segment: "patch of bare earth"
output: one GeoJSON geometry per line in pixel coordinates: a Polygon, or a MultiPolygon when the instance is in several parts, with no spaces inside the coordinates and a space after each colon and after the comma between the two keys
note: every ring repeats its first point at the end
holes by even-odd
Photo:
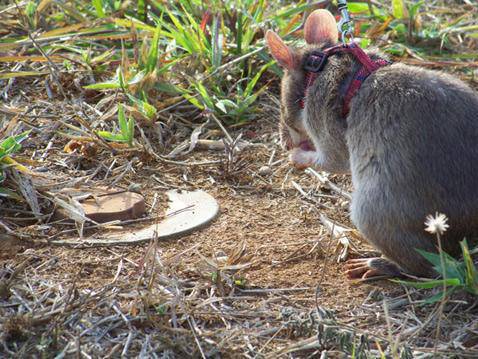
{"type": "MultiPolygon", "coordinates": [[[[209,227],[181,238],[126,247],[67,248],[50,245],[48,238],[77,235],[73,227],[62,224],[39,227],[35,225],[25,228],[25,243],[18,239],[9,243],[6,233],[1,253],[0,304],[2,335],[0,351],[9,357],[27,355],[102,357],[136,356],[151,357],[317,357],[324,353],[331,357],[347,357],[354,351],[379,356],[381,351],[410,358],[414,350],[416,355],[472,357],[477,354],[477,317],[470,298],[454,298],[448,302],[436,348],[435,331],[438,316],[436,306],[416,304],[425,295],[388,281],[357,284],[345,279],[344,264],[337,261],[345,246],[323,224],[322,216],[339,226],[350,227],[347,198],[333,191],[311,174],[292,170],[277,143],[274,124],[263,121],[236,131],[255,134],[248,141],[254,144],[228,158],[222,151],[195,151],[186,157],[184,166],[135,157],[119,158],[118,163],[112,165],[112,159],[78,157],[75,176],[91,173],[100,160],[106,168],[120,167],[129,161],[132,165],[116,183],[124,187],[136,182],[150,207],[156,194],[162,199],[166,190],[172,188],[191,189],[200,188],[212,194],[220,204],[221,214],[209,227]],[[187,165],[207,161],[218,161],[209,165],[187,165]]],[[[345,255],[355,257],[368,254],[372,250],[355,232],[345,232],[350,245],[345,255]]],[[[348,177],[328,176],[332,182],[345,191],[351,191],[348,177]]],[[[160,199],[150,216],[163,214],[167,203],[160,199]]],[[[58,144],[54,164],[69,160],[58,144]]],[[[51,165],[61,178],[72,173],[51,165]]],[[[103,184],[106,175],[93,178],[92,184],[103,184]]],[[[142,228],[142,223],[127,227],[133,231],[142,228]]],[[[97,232],[85,231],[86,236],[97,232]]]]}

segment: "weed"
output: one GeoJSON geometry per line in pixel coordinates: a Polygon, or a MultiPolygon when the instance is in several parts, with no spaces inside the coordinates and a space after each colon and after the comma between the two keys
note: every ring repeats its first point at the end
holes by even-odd
{"type": "Polygon", "coordinates": [[[449,289],[440,291],[440,292],[424,301],[428,304],[437,302],[443,299],[445,295],[449,295],[459,290],[465,291],[475,296],[478,296],[478,271],[472,260],[469,248],[466,240],[460,242],[463,260],[456,259],[445,252],[433,253],[420,250],[416,250],[432,264],[434,270],[442,276],[442,279],[430,280],[423,282],[414,282],[401,280],[397,282],[419,289],[428,289],[442,287],[445,285],[449,289]],[[444,260],[442,264],[442,256],[444,260]]]}
{"type": "Polygon", "coordinates": [[[426,231],[436,235],[438,246],[438,253],[433,253],[418,249],[416,249],[427,261],[431,263],[434,270],[441,275],[442,279],[430,280],[423,282],[397,281],[400,283],[421,289],[428,289],[442,287],[442,291],[426,300],[425,303],[433,303],[444,300],[447,296],[458,290],[463,290],[473,295],[478,296],[478,271],[473,262],[466,239],[460,242],[461,249],[463,260],[456,259],[443,250],[441,241],[441,237],[448,228],[447,219],[445,215],[436,213],[435,217],[431,216],[427,216],[426,227],[426,231]]]}
{"type": "Polygon", "coordinates": [[[119,133],[114,133],[107,131],[97,131],[97,134],[101,137],[109,141],[115,142],[126,143],[131,147],[133,146],[134,136],[134,132],[135,120],[131,117],[126,120],[126,118],[123,105],[119,104],[118,107],[118,115],[119,133]]]}
{"type": "MultiPolygon", "coordinates": [[[[26,131],[18,135],[7,137],[0,142],[0,185],[5,179],[5,169],[8,167],[13,167],[21,171],[28,172],[26,168],[14,160],[11,156],[17,153],[21,150],[21,144],[24,140],[28,138],[30,131],[26,131]]],[[[18,196],[12,191],[6,188],[0,186],[0,197],[12,197],[17,198],[18,196]]]]}

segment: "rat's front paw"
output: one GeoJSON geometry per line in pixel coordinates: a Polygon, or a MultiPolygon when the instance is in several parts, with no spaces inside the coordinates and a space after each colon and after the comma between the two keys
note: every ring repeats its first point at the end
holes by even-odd
{"type": "Polygon", "coordinates": [[[295,147],[290,153],[289,158],[294,167],[300,170],[305,169],[309,167],[313,167],[317,161],[318,154],[314,151],[306,151],[301,148],[295,147]]]}

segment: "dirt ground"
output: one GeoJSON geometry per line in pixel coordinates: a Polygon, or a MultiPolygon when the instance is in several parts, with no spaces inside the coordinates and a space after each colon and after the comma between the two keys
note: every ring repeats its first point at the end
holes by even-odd
{"type": "MultiPolygon", "coordinates": [[[[237,257],[235,264],[245,264],[244,268],[234,272],[234,278],[239,279],[245,295],[249,293],[261,294],[279,293],[276,299],[283,306],[290,306],[312,311],[318,306],[334,312],[334,317],[344,325],[352,325],[359,330],[384,332],[384,320],[378,312],[368,313],[362,309],[371,303],[379,309],[384,298],[402,298],[408,294],[404,287],[384,280],[370,283],[356,283],[346,279],[344,264],[337,261],[342,247],[321,222],[320,216],[325,215],[339,226],[352,227],[348,219],[348,201],[319,182],[311,175],[291,168],[284,153],[279,146],[274,122],[262,121],[237,131],[253,134],[249,140],[252,145],[236,154],[232,165],[224,163],[224,152],[198,150],[187,157],[189,163],[218,160],[219,164],[200,166],[180,166],[169,164],[136,163],[136,173],[128,173],[120,183],[124,188],[134,182],[139,185],[150,206],[156,193],[163,199],[166,188],[202,189],[214,196],[220,204],[220,215],[210,226],[187,236],[157,243],[161,260],[181,277],[194,281],[208,276],[204,258],[215,261],[222,257],[237,257]]],[[[32,246],[17,245],[2,248],[1,263],[3,268],[14,267],[25,260],[34,260],[35,265],[25,271],[24,276],[39,276],[51,285],[66,286],[74,281],[76,291],[96,292],[120,278],[133,290],[139,270],[147,256],[148,244],[102,248],[98,247],[77,249],[38,243],[32,246]],[[47,264],[48,270],[37,270],[47,264]],[[124,263],[119,273],[119,262],[124,263]]],[[[348,236],[356,250],[350,250],[349,258],[370,254],[372,250],[361,237],[352,234],[348,236]]],[[[348,191],[352,191],[348,176],[330,176],[328,177],[341,188],[348,191]]],[[[131,301],[122,299],[121,304],[125,311],[131,310],[131,301]]],[[[165,209],[167,201],[161,201],[156,214],[161,214],[165,209]]],[[[133,225],[130,230],[140,229],[142,225],[133,225]]]]}
{"type": "MultiPolygon", "coordinates": [[[[328,307],[344,310],[361,302],[375,285],[355,285],[345,278],[343,263],[337,263],[337,239],[333,238],[320,222],[320,213],[325,214],[341,225],[351,226],[347,218],[347,201],[321,186],[319,182],[309,175],[289,167],[286,156],[277,144],[268,142],[267,146],[255,146],[242,151],[240,159],[248,162],[246,170],[230,180],[222,178],[221,171],[211,166],[179,167],[171,165],[169,169],[160,169],[167,173],[166,180],[170,188],[193,189],[203,189],[215,197],[220,204],[220,216],[208,227],[195,233],[159,243],[162,255],[166,260],[194,246],[204,255],[212,257],[234,251],[244,242],[248,258],[253,264],[243,275],[249,286],[265,288],[309,288],[309,293],[313,293],[320,282],[321,302],[328,307]],[[321,202],[331,209],[322,209],[309,202],[291,185],[292,181],[298,183],[305,192],[323,191],[321,202]],[[271,173],[259,175],[259,168],[266,166],[273,150],[280,163],[271,168],[271,173]]],[[[52,274],[51,280],[59,280],[81,268],[85,269],[88,275],[78,277],[78,288],[96,288],[112,280],[116,270],[118,255],[138,263],[143,256],[147,245],[113,248],[117,255],[112,255],[111,250],[102,248],[78,249],[45,245],[40,245],[33,249],[36,255],[58,259],[58,270],[52,274]]],[[[133,180],[142,186],[142,193],[150,204],[155,193],[163,194],[164,190],[148,173],[154,172],[148,169],[133,180]]],[[[221,153],[210,151],[197,151],[191,161],[212,160],[223,157],[221,153]]],[[[195,260],[194,253],[181,255],[179,266],[187,270],[188,263],[195,260]]],[[[273,124],[265,123],[261,131],[267,131],[276,143],[273,124]]],[[[336,179],[345,188],[350,190],[347,176],[336,179]]],[[[164,211],[167,204],[164,200],[157,212],[164,211]]],[[[4,252],[2,258],[8,260],[9,255],[4,252]]],[[[142,228],[136,224],[135,230],[142,228]]]]}
{"type": "MultiPolygon", "coordinates": [[[[216,198],[220,206],[220,215],[211,225],[190,235],[157,243],[154,247],[157,264],[151,265],[151,243],[127,246],[80,248],[59,247],[50,244],[49,239],[55,237],[76,236],[71,224],[30,225],[21,230],[25,236],[24,240],[4,240],[0,253],[1,277],[12,294],[4,294],[0,307],[7,321],[4,327],[4,350],[9,356],[20,355],[9,346],[12,341],[26,352],[50,356],[63,350],[69,355],[79,352],[79,346],[72,338],[86,338],[98,322],[115,315],[140,321],[134,340],[129,341],[130,324],[114,333],[104,327],[109,336],[99,348],[92,344],[83,344],[83,357],[116,357],[121,350],[134,356],[143,351],[150,337],[164,339],[157,321],[143,321],[165,303],[171,310],[167,328],[174,333],[174,342],[160,343],[178,357],[199,357],[203,350],[224,357],[314,357],[328,348],[330,357],[344,357],[365,335],[371,337],[371,346],[377,356],[381,353],[377,340],[419,352],[430,357],[474,357],[478,340],[478,320],[474,312],[474,299],[460,297],[449,302],[438,349],[434,345],[438,306],[424,306],[416,301],[432,295],[385,280],[367,283],[352,282],[346,278],[344,262],[337,259],[345,248],[324,224],[321,215],[337,226],[354,229],[348,218],[348,199],[332,190],[313,175],[291,168],[279,143],[277,127],[278,108],[267,105],[268,116],[246,125],[230,128],[230,136],[241,136],[250,145],[237,152],[197,149],[186,155],[173,159],[180,164],[155,159],[143,153],[122,153],[115,158],[102,151],[99,155],[64,153],[65,140],[41,129],[51,126],[50,118],[40,119],[31,145],[25,148],[33,161],[49,150],[48,177],[56,183],[63,183],[96,173],[91,183],[80,183],[83,187],[115,183],[121,189],[134,184],[145,197],[149,216],[162,215],[166,208],[165,191],[169,189],[203,189],[216,198]],[[334,334],[340,342],[307,349],[307,341],[316,337],[321,324],[308,325],[309,316],[322,311],[333,313],[333,327],[354,331],[357,339],[342,340],[339,334],[334,334]],[[45,332],[46,349],[39,350],[34,337],[45,332]],[[164,286],[177,289],[177,296],[172,299],[163,293],[164,286]],[[51,339],[52,330],[65,329],[61,338],[51,339]],[[23,324],[24,311],[31,313],[33,322],[23,324]],[[73,310],[57,312],[58,302],[73,310]],[[52,144],[47,150],[34,145],[48,143],[49,138],[52,144]],[[199,329],[189,322],[192,316],[198,320],[199,329]],[[151,275],[146,286],[144,273],[149,270],[151,275]],[[177,325],[176,310],[183,314],[177,325]],[[99,296],[94,302],[89,296],[92,292],[99,296]],[[295,313],[294,321],[289,317],[290,311],[295,313]],[[150,210],[156,196],[156,208],[150,210]]],[[[374,255],[373,249],[355,232],[346,232],[349,243],[348,258],[374,255]]],[[[321,173],[342,190],[352,193],[349,177],[321,173]]],[[[204,138],[219,139],[225,136],[212,125],[204,134],[204,138]]],[[[146,224],[123,227],[134,232],[146,224]]],[[[150,353],[161,353],[164,347],[149,348],[150,353]]],[[[4,220],[20,216],[7,211],[4,220]]],[[[86,230],[86,236],[98,233],[86,230]]],[[[63,116],[59,106],[57,116],[63,116]]]]}

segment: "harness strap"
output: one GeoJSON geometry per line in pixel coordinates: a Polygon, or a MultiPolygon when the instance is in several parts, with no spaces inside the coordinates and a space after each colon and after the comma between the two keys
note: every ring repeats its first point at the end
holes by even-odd
{"type": "Polygon", "coordinates": [[[305,66],[306,73],[304,95],[300,100],[299,104],[301,108],[305,108],[305,98],[307,95],[309,87],[313,84],[317,77],[319,72],[322,71],[328,57],[338,52],[347,52],[352,54],[362,66],[355,74],[352,81],[347,90],[342,109],[342,115],[346,117],[350,109],[350,102],[360,88],[362,84],[368,77],[372,73],[382,67],[391,64],[389,61],[382,59],[372,60],[359,46],[354,43],[347,45],[340,45],[334,46],[325,50],[321,53],[312,53],[309,57],[305,66]]]}

